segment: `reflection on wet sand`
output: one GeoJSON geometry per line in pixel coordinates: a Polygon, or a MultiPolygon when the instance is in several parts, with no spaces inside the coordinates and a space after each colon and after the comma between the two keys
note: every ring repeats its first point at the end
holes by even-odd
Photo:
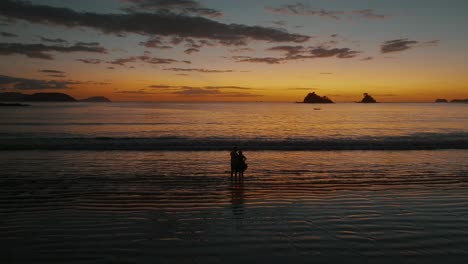
{"type": "Polygon", "coordinates": [[[230,179],[231,201],[231,207],[233,214],[234,215],[241,218],[244,212],[244,204],[245,200],[244,189],[244,177],[231,177],[230,179]]]}

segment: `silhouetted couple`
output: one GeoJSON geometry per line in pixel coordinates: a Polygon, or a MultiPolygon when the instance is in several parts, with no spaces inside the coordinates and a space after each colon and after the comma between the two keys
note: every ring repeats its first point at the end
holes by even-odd
{"type": "Polygon", "coordinates": [[[242,151],[238,150],[237,147],[234,147],[230,154],[231,158],[231,177],[234,176],[244,176],[244,172],[247,168],[248,167],[245,161],[246,161],[247,158],[243,155],[242,151]]]}

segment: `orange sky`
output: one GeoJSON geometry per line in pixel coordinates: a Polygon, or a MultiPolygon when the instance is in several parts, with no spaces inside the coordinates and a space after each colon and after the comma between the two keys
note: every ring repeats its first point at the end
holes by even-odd
{"type": "Polygon", "coordinates": [[[250,4],[221,1],[174,1],[170,7],[161,6],[161,2],[144,0],[134,4],[129,1],[34,1],[30,4],[9,0],[1,2],[0,45],[0,90],[28,93],[39,92],[63,92],[78,98],[101,95],[116,101],[301,101],[308,92],[314,91],[337,102],[351,102],[360,100],[365,91],[381,102],[431,102],[438,98],[468,98],[466,66],[468,40],[453,30],[454,26],[463,24],[467,19],[458,12],[467,6],[458,3],[441,9],[438,1],[428,1],[424,7],[416,10],[416,3],[375,3],[370,5],[365,1],[356,1],[351,4],[345,1],[314,3],[290,3],[286,1],[255,1],[250,4]],[[119,24],[105,23],[113,15],[135,20],[134,28],[119,24]],[[76,15],[68,20],[60,20],[64,7],[76,15]],[[90,22],[83,11],[94,13],[103,19],[90,22]],[[34,19],[8,10],[18,10],[28,14],[35,14],[34,19]],[[169,25],[167,29],[151,25],[155,21],[169,25]],[[168,9],[173,20],[166,21],[168,13],[159,13],[163,8],[168,9]],[[124,8],[133,8],[135,13],[125,13],[124,8]],[[437,10],[441,15],[435,19],[431,14],[437,10]],[[203,21],[203,27],[194,26],[198,21],[203,21]],[[236,30],[239,25],[245,29],[236,30]],[[146,9],[140,9],[145,4],[146,9]]]}

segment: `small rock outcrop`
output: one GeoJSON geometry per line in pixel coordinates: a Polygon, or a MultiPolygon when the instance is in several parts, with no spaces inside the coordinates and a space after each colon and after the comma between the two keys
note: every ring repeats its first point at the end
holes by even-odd
{"type": "Polygon", "coordinates": [[[377,103],[377,102],[372,96],[367,93],[364,93],[363,96],[364,96],[363,99],[359,102],[362,103],[377,103]]]}
{"type": "Polygon", "coordinates": [[[318,95],[314,92],[310,93],[304,98],[303,104],[304,103],[319,104],[334,103],[333,101],[326,96],[320,96],[318,95]]]}
{"type": "Polygon", "coordinates": [[[436,98],[435,103],[446,103],[449,102],[445,99],[437,99],[436,98]]]}
{"type": "Polygon", "coordinates": [[[468,103],[468,99],[455,99],[450,102],[454,103],[468,103]]]}
{"type": "Polygon", "coordinates": [[[30,95],[26,95],[22,100],[22,101],[35,102],[74,102],[77,100],[76,99],[66,94],[62,93],[37,93],[30,95]]]}
{"type": "Polygon", "coordinates": [[[91,97],[79,100],[81,102],[111,102],[111,100],[103,96],[93,96],[95,97],[91,97]]]}

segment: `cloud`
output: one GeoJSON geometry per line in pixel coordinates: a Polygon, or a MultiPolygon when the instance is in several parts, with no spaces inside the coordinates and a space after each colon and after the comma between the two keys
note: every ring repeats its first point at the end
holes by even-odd
{"type": "Polygon", "coordinates": [[[77,84],[80,82],[68,81],[46,80],[29,79],[25,78],[20,78],[2,75],[0,75],[0,87],[5,88],[12,88],[20,90],[32,90],[55,89],[67,89],[71,88],[67,85],[73,84],[77,84]]]}
{"type": "Polygon", "coordinates": [[[190,55],[191,54],[195,52],[200,52],[200,50],[196,48],[191,48],[187,49],[183,52],[190,55]]]}
{"type": "MultiPolygon", "coordinates": [[[[0,1],[0,14],[8,18],[24,20],[33,23],[64,26],[69,28],[80,27],[92,28],[99,31],[110,34],[121,35],[127,33],[131,33],[154,36],[172,36],[186,38],[196,38],[209,39],[219,41],[226,45],[233,45],[244,43],[249,40],[258,40],[272,42],[302,42],[307,41],[310,37],[303,35],[289,33],[285,31],[272,28],[257,26],[250,26],[239,24],[227,24],[211,20],[207,18],[169,12],[158,12],[148,13],[142,12],[116,13],[102,13],[80,12],[67,8],[62,8],[43,5],[36,5],[29,2],[6,0],[0,1]]],[[[147,1],[137,1],[140,2],[149,2],[147,1]]]]}
{"type": "Polygon", "coordinates": [[[65,53],[80,52],[101,53],[105,53],[107,52],[105,48],[98,46],[84,46],[80,45],[66,46],[52,46],[41,44],[33,44],[11,43],[0,43],[0,55],[8,55],[17,54],[24,55],[28,57],[33,58],[52,60],[53,56],[48,53],[51,52],[58,52],[65,53]]]}
{"type": "Polygon", "coordinates": [[[313,16],[317,16],[329,18],[337,20],[339,20],[341,15],[345,14],[345,12],[341,11],[332,11],[320,9],[312,9],[301,3],[297,3],[295,4],[283,5],[279,7],[275,8],[271,7],[266,7],[266,11],[267,10],[274,13],[286,15],[292,15],[313,16]]]}
{"type": "Polygon", "coordinates": [[[283,27],[286,26],[287,22],[283,20],[274,20],[276,21],[271,21],[271,23],[277,26],[283,27]]]}
{"type": "Polygon", "coordinates": [[[196,1],[190,0],[126,0],[126,2],[134,3],[133,5],[125,9],[133,12],[134,11],[167,11],[176,12],[184,14],[192,14],[210,17],[219,17],[223,15],[223,13],[217,10],[203,7],[196,1]]]}
{"type": "Polygon", "coordinates": [[[250,52],[256,51],[254,49],[250,48],[238,48],[236,49],[231,49],[230,52],[235,53],[250,52]]]}
{"type": "Polygon", "coordinates": [[[305,52],[305,47],[301,46],[277,46],[267,49],[269,51],[277,51],[284,52],[286,56],[292,56],[305,52]]]}
{"type": "Polygon", "coordinates": [[[74,45],[83,46],[100,46],[100,43],[96,42],[78,42],[74,45]]]}
{"type": "Polygon", "coordinates": [[[135,63],[140,61],[143,62],[150,64],[165,64],[180,63],[184,63],[189,64],[192,62],[184,60],[182,61],[167,58],[163,58],[151,57],[147,55],[142,55],[144,56],[135,56],[124,58],[115,59],[115,60],[109,62],[110,64],[121,65],[119,66],[124,66],[128,63],[135,63]]]}
{"type": "Polygon", "coordinates": [[[373,20],[384,19],[388,17],[387,15],[380,14],[374,13],[376,12],[372,9],[365,9],[361,10],[355,10],[351,12],[354,14],[356,14],[368,19],[373,20]]]}
{"type": "Polygon", "coordinates": [[[371,56],[369,56],[364,58],[363,57],[362,61],[366,61],[373,60],[373,57],[371,56]]]}
{"type": "Polygon", "coordinates": [[[228,97],[260,97],[264,95],[262,95],[254,94],[242,92],[226,92],[222,91],[219,89],[209,89],[197,87],[185,87],[181,89],[182,90],[172,92],[172,94],[174,94],[184,96],[207,96],[228,97]]]}
{"type": "Polygon", "coordinates": [[[358,16],[362,18],[373,20],[386,18],[389,16],[385,15],[376,13],[373,9],[368,9],[345,11],[334,11],[321,9],[317,9],[311,8],[301,3],[297,3],[295,4],[283,5],[279,7],[266,7],[265,9],[270,12],[278,14],[287,15],[310,16],[317,16],[336,20],[340,20],[346,16],[350,17],[354,16],[358,16]]]}
{"type": "Polygon", "coordinates": [[[165,68],[164,70],[168,71],[183,72],[192,72],[209,73],[227,73],[234,72],[234,70],[215,70],[200,68],[165,68]]]}
{"type": "Polygon", "coordinates": [[[144,42],[140,42],[140,45],[142,45],[148,48],[167,49],[173,48],[172,47],[172,46],[165,44],[163,39],[159,36],[155,36],[144,42]]]}
{"type": "Polygon", "coordinates": [[[254,94],[245,92],[243,90],[249,90],[254,89],[249,87],[235,86],[206,86],[200,87],[188,86],[166,85],[158,84],[149,86],[148,88],[156,89],[160,92],[157,93],[169,94],[173,94],[183,96],[205,96],[228,97],[258,97],[263,95],[254,94]],[[235,90],[241,90],[243,91],[237,91],[235,90]]]}
{"type": "Polygon", "coordinates": [[[114,70],[116,68],[112,67],[107,67],[107,69],[114,70]]]}
{"type": "Polygon", "coordinates": [[[0,32],[0,36],[5,37],[9,37],[11,38],[18,37],[18,35],[12,33],[4,32],[0,32]]]}
{"type": "Polygon", "coordinates": [[[45,42],[56,43],[67,43],[67,41],[59,38],[53,39],[42,37],[40,37],[41,41],[45,42]]]}
{"type": "Polygon", "coordinates": [[[46,73],[53,73],[60,74],[64,74],[65,72],[57,70],[54,70],[47,69],[43,70],[39,70],[39,72],[46,73]]]}
{"type": "Polygon", "coordinates": [[[287,59],[283,58],[265,57],[259,57],[241,56],[233,56],[234,59],[238,62],[245,62],[258,63],[277,64],[284,62],[287,59]]]}
{"type": "Polygon", "coordinates": [[[50,74],[52,75],[48,75],[46,76],[52,77],[61,78],[65,78],[66,76],[65,75],[55,74],[50,74]]]}
{"type": "Polygon", "coordinates": [[[385,41],[381,46],[381,53],[386,53],[399,52],[411,49],[412,48],[416,47],[433,46],[438,45],[439,41],[437,40],[430,41],[426,42],[422,42],[413,40],[405,39],[397,39],[393,40],[385,41]]]}
{"type": "Polygon", "coordinates": [[[158,94],[154,92],[143,91],[145,90],[130,91],[126,90],[124,91],[117,91],[113,93],[129,94],[141,95],[154,94],[158,94]]]}
{"type": "Polygon", "coordinates": [[[270,64],[278,64],[294,60],[313,59],[324,58],[328,58],[335,57],[341,59],[347,59],[356,57],[360,52],[353,50],[349,48],[333,48],[322,46],[311,47],[297,46],[278,46],[267,49],[267,51],[278,51],[283,53],[285,57],[261,57],[239,56],[233,56],[232,58],[239,62],[263,63],[270,64]]]}
{"type": "Polygon", "coordinates": [[[320,89],[314,88],[286,88],[289,90],[306,90],[309,91],[318,90],[320,89]]]}
{"type": "Polygon", "coordinates": [[[335,57],[343,59],[356,57],[355,56],[361,52],[352,50],[349,48],[332,48],[320,47],[316,47],[309,50],[312,55],[310,58],[322,58],[335,57]]]}
{"type": "Polygon", "coordinates": [[[99,64],[103,61],[99,59],[77,59],[77,61],[80,61],[87,64],[99,64]]]}

